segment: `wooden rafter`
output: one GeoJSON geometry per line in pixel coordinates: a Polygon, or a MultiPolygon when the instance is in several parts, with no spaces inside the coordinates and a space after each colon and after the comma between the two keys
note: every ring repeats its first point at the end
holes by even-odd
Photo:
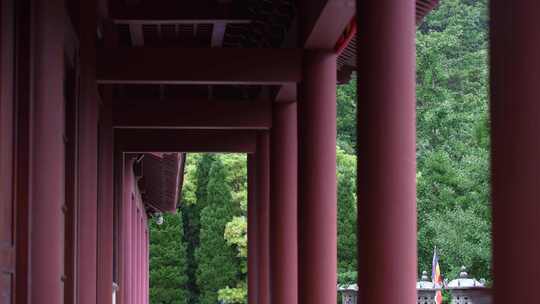
{"type": "Polygon", "coordinates": [[[212,48],[213,47],[220,47],[223,45],[223,41],[225,34],[227,23],[223,22],[217,22],[213,24],[211,43],[212,48]]]}

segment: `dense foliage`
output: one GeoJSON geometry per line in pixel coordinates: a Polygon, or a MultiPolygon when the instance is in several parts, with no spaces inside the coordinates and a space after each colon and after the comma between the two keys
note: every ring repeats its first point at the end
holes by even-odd
{"type": "MultiPolygon", "coordinates": [[[[491,279],[490,257],[491,237],[490,233],[489,167],[489,124],[487,112],[487,0],[444,0],[417,30],[417,165],[418,239],[419,271],[430,270],[434,246],[438,249],[443,276],[450,279],[455,278],[461,265],[466,265],[473,277],[491,279]]],[[[246,156],[237,154],[190,154],[188,158],[179,214],[168,216],[165,225],[160,227],[152,225],[151,264],[152,303],[216,304],[219,299],[225,303],[246,303],[247,244],[246,235],[247,230],[246,211],[247,195],[246,156]]],[[[338,278],[340,283],[354,283],[357,277],[356,215],[356,81],[339,87],[337,92],[338,132],[337,162],[338,198],[338,278]]]]}
{"type": "Polygon", "coordinates": [[[228,244],[224,237],[225,229],[228,222],[232,220],[236,210],[240,207],[233,204],[233,198],[231,188],[226,181],[227,177],[227,172],[222,161],[218,159],[212,163],[209,175],[207,191],[207,202],[201,212],[200,219],[200,242],[199,246],[196,250],[196,257],[198,266],[197,273],[197,282],[200,292],[200,304],[213,304],[217,303],[218,297],[218,291],[222,288],[235,284],[239,278],[240,266],[236,257],[235,249],[228,244]]]}
{"type": "Polygon", "coordinates": [[[181,213],[164,215],[164,223],[158,226],[154,221],[150,221],[150,244],[151,248],[150,253],[150,295],[151,303],[172,304],[187,304],[188,289],[187,288],[188,278],[186,274],[186,266],[187,264],[185,244],[181,241],[183,236],[183,225],[181,213]]]}
{"type": "Polygon", "coordinates": [[[444,0],[436,11],[429,15],[417,33],[417,149],[418,173],[417,177],[419,269],[429,270],[434,247],[438,247],[443,273],[449,279],[455,278],[461,265],[467,266],[474,277],[490,279],[491,241],[490,229],[489,168],[488,104],[487,17],[487,0],[444,0]]]}

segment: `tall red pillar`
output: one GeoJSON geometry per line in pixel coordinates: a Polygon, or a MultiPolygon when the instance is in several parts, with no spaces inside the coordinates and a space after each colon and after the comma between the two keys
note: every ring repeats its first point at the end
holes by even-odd
{"type": "Polygon", "coordinates": [[[303,80],[300,86],[300,97],[298,109],[299,119],[299,212],[300,303],[307,304],[324,304],[336,302],[337,292],[337,207],[336,150],[336,57],[334,53],[323,51],[306,51],[304,55],[303,80]]]}
{"type": "Polygon", "coordinates": [[[144,259],[143,252],[144,254],[143,247],[144,234],[143,229],[143,220],[142,222],[143,212],[142,203],[141,205],[138,214],[139,215],[138,220],[138,256],[137,267],[138,279],[136,291],[138,296],[138,304],[142,304],[143,294],[142,295],[143,287],[143,257],[144,259]]]}
{"type": "Polygon", "coordinates": [[[150,260],[149,251],[149,239],[148,218],[146,218],[145,223],[145,276],[144,297],[144,304],[148,304],[149,302],[149,287],[150,289],[149,282],[149,258],[150,260]]]}
{"type": "Polygon", "coordinates": [[[270,254],[269,241],[270,233],[269,228],[270,206],[270,141],[268,132],[260,131],[257,137],[256,168],[257,221],[257,230],[258,238],[257,242],[258,246],[257,250],[258,256],[257,262],[258,278],[258,299],[257,304],[270,304],[270,254]]]}
{"type": "Polygon", "coordinates": [[[140,229],[140,242],[139,249],[140,253],[139,262],[139,269],[140,267],[139,274],[139,284],[138,289],[140,300],[139,298],[139,303],[143,304],[144,302],[144,281],[145,277],[144,266],[144,261],[146,257],[145,254],[145,243],[144,222],[143,218],[145,215],[144,208],[145,207],[141,206],[140,229]]]}
{"type": "Polygon", "coordinates": [[[128,304],[133,303],[133,297],[131,291],[132,276],[131,271],[132,267],[131,262],[133,253],[132,248],[132,240],[133,236],[132,225],[132,212],[133,206],[131,190],[133,185],[129,182],[133,180],[133,172],[132,170],[133,160],[127,158],[124,162],[123,187],[122,212],[123,217],[122,220],[122,228],[121,240],[123,248],[120,258],[122,266],[122,276],[119,288],[121,294],[122,304],[128,304]]]}
{"type": "Polygon", "coordinates": [[[64,199],[64,92],[63,84],[64,78],[64,1],[49,1],[41,0],[33,2],[34,20],[34,25],[32,34],[34,50],[32,54],[33,70],[32,76],[33,88],[32,144],[31,148],[29,197],[31,201],[30,224],[30,271],[29,276],[31,287],[28,291],[30,303],[41,303],[45,300],[49,303],[63,303],[62,271],[63,267],[63,220],[62,207],[64,199]]]}
{"type": "Polygon", "coordinates": [[[97,304],[97,269],[98,223],[98,134],[99,100],[96,79],[96,42],[97,14],[96,1],[81,1],[79,8],[79,42],[80,48],[79,52],[80,68],[78,119],[79,126],[78,149],[78,193],[79,197],[77,238],[78,242],[77,275],[77,304],[97,304]]]}
{"type": "Polygon", "coordinates": [[[416,139],[415,124],[415,0],[368,0],[357,1],[358,39],[358,108],[358,236],[359,265],[358,269],[359,303],[416,303],[417,254],[416,249],[416,139]]]}
{"type": "MultiPolygon", "coordinates": [[[[129,304],[133,303],[138,304],[137,301],[138,298],[136,293],[137,289],[137,253],[137,245],[138,229],[137,231],[138,223],[138,215],[136,201],[136,197],[132,196],[131,203],[131,218],[132,216],[131,228],[132,232],[131,233],[131,257],[128,272],[131,277],[128,291],[132,300],[129,304]]],[[[135,187],[136,185],[131,186],[135,187]]],[[[131,193],[134,195],[134,192],[131,193]]]]}
{"type": "Polygon", "coordinates": [[[257,216],[256,183],[256,166],[257,166],[255,154],[248,154],[247,159],[248,189],[248,217],[247,221],[248,257],[248,274],[247,272],[248,280],[248,304],[256,304],[258,295],[257,291],[258,285],[258,242],[257,227],[258,223],[257,216]]]}
{"type": "Polygon", "coordinates": [[[298,159],[297,113],[297,104],[293,103],[275,103],[273,107],[273,120],[271,134],[271,163],[270,230],[271,297],[273,303],[281,303],[294,304],[298,303],[298,223],[297,219],[298,215],[297,199],[298,195],[297,175],[298,159]]]}
{"type": "Polygon", "coordinates": [[[491,0],[491,117],[492,151],[491,155],[493,223],[493,246],[494,304],[537,302],[537,293],[540,271],[540,220],[540,139],[538,135],[540,131],[540,23],[539,15],[540,7],[539,1],[511,1],[491,0]]]}
{"type": "Polygon", "coordinates": [[[113,128],[112,127],[112,114],[110,104],[111,100],[106,100],[100,116],[99,153],[99,183],[98,222],[98,250],[97,293],[98,303],[103,304],[112,304],[113,265],[113,246],[114,196],[113,192],[114,174],[113,170],[114,166],[113,128]]]}
{"type": "Polygon", "coordinates": [[[141,214],[140,209],[138,205],[138,201],[136,201],[135,208],[135,225],[134,229],[135,229],[134,241],[135,243],[134,248],[134,252],[135,256],[133,268],[132,270],[134,278],[134,285],[132,291],[135,297],[134,304],[140,304],[140,277],[141,271],[140,266],[141,250],[140,252],[141,246],[141,237],[140,233],[141,229],[141,214]]]}

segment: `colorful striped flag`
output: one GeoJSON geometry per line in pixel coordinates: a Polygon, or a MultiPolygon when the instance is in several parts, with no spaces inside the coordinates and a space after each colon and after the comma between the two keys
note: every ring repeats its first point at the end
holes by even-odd
{"type": "MultiPolygon", "coordinates": [[[[439,263],[439,257],[438,257],[436,248],[434,248],[434,252],[432,266],[432,282],[433,282],[435,286],[433,287],[441,287],[442,285],[442,280],[440,268],[439,263]]],[[[436,304],[442,304],[442,294],[441,290],[438,290],[435,295],[434,299],[436,304]]]]}

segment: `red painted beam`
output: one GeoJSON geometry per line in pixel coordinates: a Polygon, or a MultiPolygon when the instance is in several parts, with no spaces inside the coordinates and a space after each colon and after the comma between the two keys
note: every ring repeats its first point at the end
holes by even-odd
{"type": "Polygon", "coordinates": [[[208,24],[214,24],[212,25],[221,24],[225,25],[230,24],[249,24],[253,21],[250,19],[233,19],[229,18],[223,19],[202,19],[196,18],[198,19],[120,19],[114,20],[114,24],[140,25],[168,25],[166,24],[176,25],[187,24],[185,25],[208,24]]]}
{"type": "MultiPolygon", "coordinates": [[[[303,0],[298,3],[301,17],[299,24],[300,47],[307,49],[329,50],[333,50],[345,29],[353,18],[355,14],[355,1],[351,0],[303,0]]],[[[275,101],[287,101],[296,100],[296,91],[291,91],[290,87],[284,85],[276,92],[275,101]]]]}
{"type": "Polygon", "coordinates": [[[161,84],[245,84],[275,85],[300,82],[301,75],[302,49],[268,49],[192,48],[104,48],[97,51],[98,62],[97,69],[98,83],[105,84],[109,83],[142,84],[146,83],[161,84]]]}
{"type": "Polygon", "coordinates": [[[163,152],[220,152],[243,153],[254,153],[256,150],[256,136],[257,132],[252,130],[179,130],[161,129],[157,130],[139,129],[116,129],[114,135],[118,151],[126,153],[163,152]]]}
{"type": "Polygon", "coordinates": [[[270,101],[245,101],[241,100],[227,101],[211,101],[203,99],[195,100],[157,100],[115,100],[113,108],[113,125],[117,128],[173,128],[196,129],[270,129],[272,122],[272,110],[270,101]]]}
{"type": "Polygon", "coordinates": [[[355,1],[351,0],[304,0],[299,2],[299,11],[303,13],[300,31],[300,40],[303,47],[310,49],[333,49],[336,43],[346,27],[353,18],[355,14],[355,1]]]}
{"type": "Polygon", "coordinates": [[[227,4],[217,5],[215,1],[193,1],[188,3],[180,1],[161,1],[157,4],[151,1],[146,1],[137,5],[120,5],[112,8],[111,12],[112,18],[115,23],[131,23],[135,22],[156,23],[172,23],[176,24],[185,23],[189,24],[200,23],[212,23],[216,21],[224,21],[227,23],[244,23],[249,22],[249,16],[247,10],[243,12],[235,12],[233,15],[227,4]]]}
{"type": "Polygon", "coordinates": [[[275,93],[275,97],[274,99],[278,102],[293,102],[297,101],[298,97],[297,96],[297,85],[295,84],[288,84],[280,87],[275,93]]]}

